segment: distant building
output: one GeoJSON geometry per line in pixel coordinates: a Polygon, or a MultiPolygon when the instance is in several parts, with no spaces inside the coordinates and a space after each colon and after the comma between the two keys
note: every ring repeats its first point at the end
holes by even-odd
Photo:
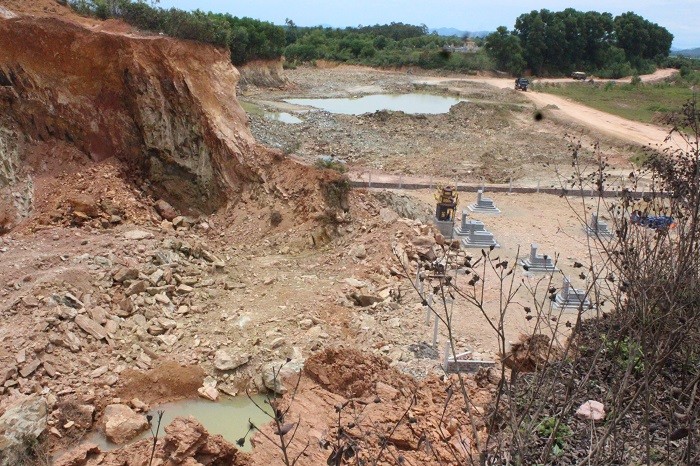
{"type": "Polygon", "coordinates": [[[443,51],[448,52],[465,53],[475,53],[479,51],[480,47],[476,45],[474,41],[469,40],[460,46],[451,45],[447,45],[443,46],[443,51]]]}

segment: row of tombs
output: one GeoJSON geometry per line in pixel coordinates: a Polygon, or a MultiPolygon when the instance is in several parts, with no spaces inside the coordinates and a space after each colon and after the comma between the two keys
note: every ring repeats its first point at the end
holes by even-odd
{"type": "MultiPolygon", "coordinates": [[[[469,218],[469,212],[497,215],[501,213],[492,199],[485,197],[483,188],[478,190],[476,202],[470,205],[462,211],[460,224],[455,225],[455,217],[458,198],[457,190],[453,187],[448,186],[440,189],[436,197],[437,201],[434,222],[436,226],[445,238],[458,239],[463,248],[472,248],[491,249],[500,247],[493,234],[487,230],[484,222],[469,218]]],[[[589,309],[590,305],[586,291],[574,288],[568,278],[564,277],[562,286],[553,302],[553,306],[563,309],[589,309]]],[[[559,271],[551,256],[538,254],[538,245],[532,243],[529,256],[519,262],[525,271],[532,272],[555,272],[559,271]]],[[[585,228],[587,235],[602,238],[609,238],[613,236],[606,223],[598,218],[597,214],[593,213],[590,222],[585,228]]]]}

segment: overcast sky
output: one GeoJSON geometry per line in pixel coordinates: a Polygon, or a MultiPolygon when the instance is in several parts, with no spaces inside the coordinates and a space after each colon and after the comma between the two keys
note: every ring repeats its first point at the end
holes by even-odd
{"type": "Polygon", "coordinates": [[[550,0],[390,0],[251,0],[241,1],[219,0],[160,0],[160,6],[167,8],[173,7],[190,10],[198,8],[205,11],[228,12],[236,16],[245,16],[281,24],[288,18],[301,26],[328,25],[336,27],[381,24],[392,22],[402,22],[412,24],[425,24],[431,28],[448,27],[473,31],[491,31],[502,25],[512,28],[517,16],[523,13],[544,8],[557,11],[570,7],[583,11],[611,12],[614,16],[624,12],[632,11],[668,29],[674,36],[673,48],[700,47],[700,0],[580,0],[567,2],[550,0]]]}

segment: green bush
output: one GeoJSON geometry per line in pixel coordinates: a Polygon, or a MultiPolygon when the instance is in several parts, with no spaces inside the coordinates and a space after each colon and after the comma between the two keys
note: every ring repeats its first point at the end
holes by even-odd
{"type": "Polygon", "coordinates": [[[318,168],[323,169],[329,169],[337,171],[340,173],[344,173],[348,170],[345,164],[336,160],[328,158],[321,158],[316,161],[314,165],[318,168]]]}

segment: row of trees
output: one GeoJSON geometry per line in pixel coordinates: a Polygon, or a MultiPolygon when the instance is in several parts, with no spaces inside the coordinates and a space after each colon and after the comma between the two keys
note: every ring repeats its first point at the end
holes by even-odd
{"type": "Polygon", "coordinates": [[[610,13],[584,12],[569,8],[558,13],[543,9],[518,16],[512,31],[502,26],[486,38],[486,47],[499,68],[517,74],[526,69],[531,69],[536,75],[567,74],[577,69],[590,71],[608,77],[619,77],[637,72],[641,73],[653,70],[655,64],[669,55],[673,35],[666,29],[631,12],[614,17],[610,13]]]}
{"type": "Polygon", "coordinates": [[[163,33],[173,37],[198,41],[229,48],[232,62],[237,66],[256,59],[276,59],[282,55],[286,42],[285,29],[270,23],[247,18],[240,18],[225,14],[206,13],[199,10],[189,12],[173,8],[169,9],[158,8],[144,0],[70,0],[71,6],[79,13],[104,18],[119,18],[139,29],[163,33]]]}
{"type": "Polygon", "coordinates": [[[351,27],[340,29],[318,27],[300,28],[288,19],[287,28],[288,44],[284,52],[286,59],[292,62],[308,62],[320,59],[335,61],[358,63],[374,66],[398,67],[405,66],[417,66],[429,69],[441,68],[462,71],[490,68],[493,62],[483,53],[466,55],[444,51],[446,45],[461,44],[461,39],[454,37],[445,37],[434,34],[429,34],[426,25],[416,26],[399,23],[383,25],[351,27]]]}
{"type": "Polygon", "coordinates": [[[276,59],[283,55],[291,62],[308,62],[320,59],[387,67],[416,66],[429,69],[448,69],[458,71],[476,71],[495,67],[517,75],[528,68],[538,75],[567,74],[574,70],[586,70],[604,77],[616,77],[652,71],[656,63],[668,56],[673,36],[665,29],[633,13],[626,13],[614,18],[610,13],[582,12],[570,8],[560,12],[554,12],[544,9],[519,16],[512,31],[502,26],[485,39],[485,51],[469,53],[451,53],[445,46],[463,43],[460,38],[429,34],[426,25],[418,26],[400,23],[339,29],[319,27],[299,27],[288,19],[284,27],[248,18],[238,18],[231,15],[157,8],[154,1],[138,0],[70,0],[70,4],[79,12],[104,18],[117,17],[140,29],[160,32],[179,38],[195,40],[229,48],[233,64],[240,65],[255,59],[276,59]]]}

